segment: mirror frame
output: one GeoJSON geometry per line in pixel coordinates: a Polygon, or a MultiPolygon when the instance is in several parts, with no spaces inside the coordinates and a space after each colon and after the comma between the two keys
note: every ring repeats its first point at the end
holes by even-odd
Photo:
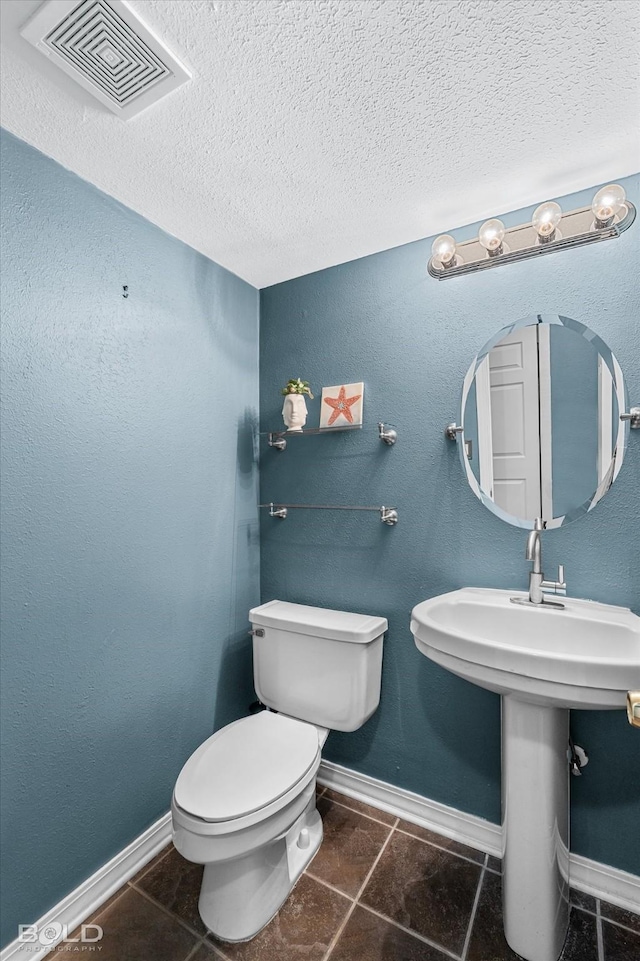
{"type": "MultiPolygon", "coordinates": [[[[602,339],[584,324],[571,318],[555,314],[533,314],[502,328],[487,341],[473,360],[464,379],[460,403],[459,423],[464,427],[464,413],[469,391],[479,366],[491,351],[502,339],[518,329],[536,324],[560,325],[572,330],[590,342],[602,358],[609,371],[618,405],[618,414],[628,410],[628,395],[621,368],[612,351],[602,339]]],[[[614,449],[610,466],[595,492],[584,502],[565,515],[547,520],[546,530],[557,528],[577,519],[590,511],[609,489],[621,469],[628,440],[629,423],[620,420],[614,449]]],[[[460,458],[468,484],[476,496],[493,514],[510,525],[529,530],[534,528],[534,520],[529,521],[508,513],[498,506],[481,488],[478,480],[470,467],[465,448],[464,428],[457,437],[460,458]]]]}

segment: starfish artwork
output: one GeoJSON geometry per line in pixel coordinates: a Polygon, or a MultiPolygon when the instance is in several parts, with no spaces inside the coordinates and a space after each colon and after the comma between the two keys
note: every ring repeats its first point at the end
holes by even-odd
{"type": "Polygon", "coordinates": [[[364,383],[353,384],[322,388],[322,397],[320,427],[326,427],[339,426],[345,422],[350,425],[357,426],[362,424],[362,415],[364,383]]]}

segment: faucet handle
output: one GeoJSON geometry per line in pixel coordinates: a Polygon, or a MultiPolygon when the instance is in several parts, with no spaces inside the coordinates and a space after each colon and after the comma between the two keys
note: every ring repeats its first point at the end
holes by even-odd
{"type": "Polygon", "coordinates": [[[551,581],[543,580],[540,586],[544,590],[559,594],[566,595],[565,569],[563,565],[558,565],[558,577],[557,581],[551,581]]]}

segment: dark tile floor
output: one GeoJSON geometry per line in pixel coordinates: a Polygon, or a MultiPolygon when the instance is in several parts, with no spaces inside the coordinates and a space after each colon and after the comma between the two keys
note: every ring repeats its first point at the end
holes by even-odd
{"type": "MultiPolygon", "coordinates": [[[[251,942],[236,944],[221,943],[208,934],[199,917],[197,907],[202,867],[185,861],[170,844],[91,917],[105,929],[99,952],[93,952],[103,961],[361,961],[514,961],[518,958],[505,943],[502,931],[500,861],[473,849],[326,789],[319,788],[318,808],[325,823],[323,845],[276,918],[251,942]]],[[[569,932],[562,961],[640,961],[640,916],[575,891],[569,932]]],[[[70,945],[53,956],[78,955],[77,945],[70,945]]]]}

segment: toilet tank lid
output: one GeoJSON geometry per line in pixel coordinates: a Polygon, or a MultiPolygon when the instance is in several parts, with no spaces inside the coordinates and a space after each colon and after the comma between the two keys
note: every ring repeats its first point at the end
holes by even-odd
{"type": "Polygon", "coordinates": [[[369,643],[386,631],[389,624],[385,618],[376,616],[328,609],[281,601],[276,599],[250,610],[250,622],[256,626],[278,628],[296,633],[307,634],[334,640],[358,643],[369,643]]]}

